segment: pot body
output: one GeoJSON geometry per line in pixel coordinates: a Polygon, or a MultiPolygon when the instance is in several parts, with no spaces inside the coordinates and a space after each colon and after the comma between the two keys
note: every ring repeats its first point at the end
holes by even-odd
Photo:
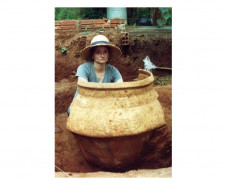
{"type": "Polygon", "coordinates": [[[140,69],[138,78],[134,82],[114,83],[109,84],[89,83],[78,83],[79,93],[72,103],[71,106],[71,112],[67,122],[67,128],[74,133],[83,154],[87,161],[105,168],[116,169],[121,169],[126,168],[131,165],[140,157],[145,146],[150,137],[151,131],[164,125],[165,124],[164,115],[161,105],[157,99],[158,95],[156,91],[152,88],[154,79],[151,73],[140,69]]]}
{"type": "Polygon", "coordinates": [[[98,138],[94,137],[84,136],[73,133],[74,136],[85,159],[90,163],[108,170],[116,171],[132,169],[138,167],[141,161],[140,160],[143,155],[147,153],[147,149],[149,146],[153,134],[153,130],[145,132],[135,135],[127,136],[98,138]]]}

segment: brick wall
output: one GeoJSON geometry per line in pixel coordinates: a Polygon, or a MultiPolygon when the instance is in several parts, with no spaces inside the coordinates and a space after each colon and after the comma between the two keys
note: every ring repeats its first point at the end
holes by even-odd
{"type": "Polygon", "coordinates": [[[93,31],[101,28],[110,29],[108,28],[113,28],[118,25],[121,24],[125,23],[125,19],[90,19],[86,20],[71,20],[55,21],[55,33],[56,37],[67,38],[72,36],[77,32],[82,32],[86,30],[89,31],[93,31]]]}

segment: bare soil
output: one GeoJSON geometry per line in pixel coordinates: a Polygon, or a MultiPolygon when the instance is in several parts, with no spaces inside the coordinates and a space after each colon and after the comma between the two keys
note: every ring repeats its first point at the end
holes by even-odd
{"type": "MultiPolygon", "coordinates": [[[[98,172],[103,171],[103,168],[95,166],[86,162],[79,149],[76,141],[71,133],[66,128],[67,115],[66,111],[72,100],[76,89],[76,83],[75,74],[78,66],[84,62],[79,55],[79,51],[89,44],[94,35],[99,34],[95,32],[88,33],[90,34],[78,33],[68,39],[56,39],[55,42],[55,166],[56,164],[55,171],[60,172],[61,170],[65,172],[81,173],[98,172]],[[67,47],[67,54],[61,52],[62,47],[67,47]]],[[[154,64],[160,67],[172,67],[172,62],[171,47],[172,49],[171,37],[168,36],[167,39],[160,37],[146,37],[134,36],[130,38],[130,46],[122,46],[121,41],[123,34],[118,30],[112,29],[103,32],[103,34],[107,36],[111,42],[121,48],[123,55],[118,61],[110,61],[111,64],[118,68],[122,75],[124,81],[130,81],[136,78],[138,74],[138,69],[144,67],[143,63],[143,59],[148,55],[154,64]]],[[[152,150],[144,156],[136,167],[136,169],[157,169],[171,167],[172,165],[172,93],[171,78],[167,78],[171,75],[171,71],[154,70],[153,73],[156,79],[155,88],[159,95],[159,100],[163,108],[167,125],[166,127],[161,130],[156,130],[155,135],[150,146],[152,146],[152,150]]]]}

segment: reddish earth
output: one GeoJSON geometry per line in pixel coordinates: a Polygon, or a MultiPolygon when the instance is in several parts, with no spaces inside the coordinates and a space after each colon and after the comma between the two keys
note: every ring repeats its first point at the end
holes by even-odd
{"type": "MultiPolygon", "coordinates": [[[[79,65],[83,63],[79,55],[79,51],[89,44],[93,36],[97,34],[96,32],[92,32],[86,35],[79,33],[68,39],[64,39],[56,38],[55,43],[55,120],[55,171],[61,171],[78,173],[98,172],[104,170],[101,168],[90,164],[85,161],[72,134],[66,128],[67,115],[66,111],[72,100],[76,89],[76,80],[74,76],[79,65]],[[61,47],[66,47],[68,52],[65,54],[61,53],[61,47]]],[[[118,30],[111,29],[104,32],[103,34],[107,36],[111,42],[121,48],[123,52],[122,58],[118,61],[110,61],[111,64],[118,68],[122,75],[124,81],[129,81],[135,78],[138,74],[138,69],[143,67],[143,59],[148,55],[154,64],[160,67],[171,67],[172,62],[171,49],[172,48],[171,37],[163,38],[163,36],[149,37],[148,36],[142,37],[134,36],[130,38],[130,46],[121,46],[122,33],[118,30]]],[[[135,169],[155,169],[171,167],[172,165],[172,88],[171,84],[170,71],[156,70],[152,72],[155,76],[155,88],[159,95],[159,100],[163,108],[167,125],[166,127],[154,131],[152,142],[150,144],[150,148],[144,157],[140,160],[135,169]],[[168,85],[164,86],[159,86],[167,83],[168,85]],[[158,83],[163,80],[165,83],[158,83]]]]}

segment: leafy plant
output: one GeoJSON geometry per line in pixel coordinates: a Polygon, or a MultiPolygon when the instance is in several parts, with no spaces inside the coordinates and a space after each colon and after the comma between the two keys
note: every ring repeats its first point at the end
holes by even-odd
{"type": "Polygon", "coordinates": [[[62,53],[66,54],[67,52],[67,48],[63,47],[62,46],[61,51],[62,53]]]}
{"type": "Polygon", "coordinates": [[[159,19],[157,21],[157,25],[159,28],[163,26],[165,24],[165,20],[159,19]]]}
{"type": "Polygon", "coordinates": [[[87,25],[86,28],[84,30],[83,35],[86,35],[90,33],[90,30],[89,32],[87,25]]]}
{"type": "Polygon", "coordinates": [[[106,28],[102,27],[94,31],[99,33],[101,32],[104,32],[106,30],[104,29],[106,28]]]}
{"type": "Polygon", "coordinates": [[[159,8],[159,11],[160,9],[162,15],[162,19],[157,19],[157,25],[158,27],[162,27],[164,25],[172,25],[172,8],[159,8]]]}
{"type": "Polygon", "coordinates": [[[168,81],[172,80],[172,75],[170,74],[169,76],[168,74],[166,78],[168,81]]]}
{"type": "Polygon", "coordinates": [[[165,86],[167,85],[167,82],[158,80],[156,80],[155,83],[156,85],[165,86]]]}

